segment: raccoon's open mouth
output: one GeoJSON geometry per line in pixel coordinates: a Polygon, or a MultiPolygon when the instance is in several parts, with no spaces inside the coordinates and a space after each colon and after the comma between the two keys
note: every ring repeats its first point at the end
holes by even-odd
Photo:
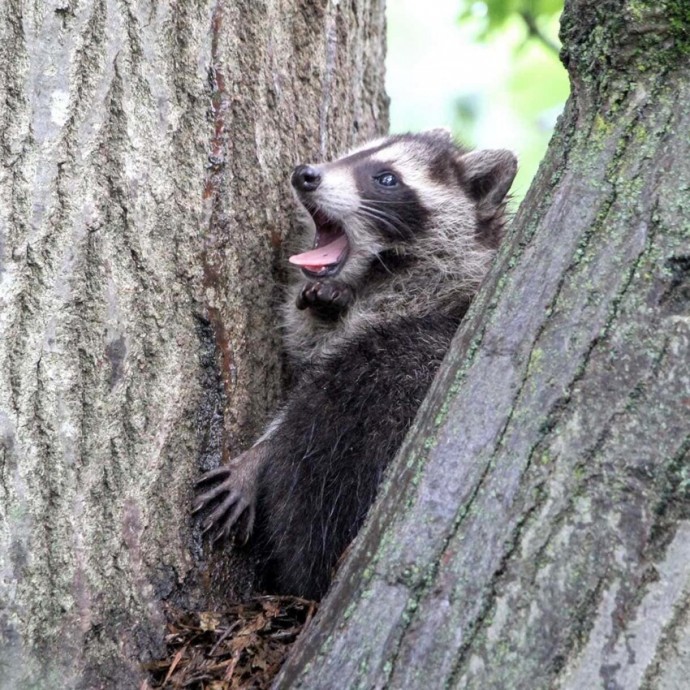
{"type": "Polygon", "coordinates": [[[310,211],[316,227],[314,248],[306,252],[294,255],[289,258],[290,263],[301,267],[304,274],[309,277],[330,277],[336,275],[345,263],[349,249],[349,244],[347,236],[342,227],[337,222],[330,219],[320,210],[310,211]]]}

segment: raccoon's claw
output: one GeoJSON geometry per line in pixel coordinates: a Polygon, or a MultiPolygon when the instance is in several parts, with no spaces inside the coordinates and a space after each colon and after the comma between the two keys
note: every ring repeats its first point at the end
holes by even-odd
{"type": "Polygon", "coordinates": [[[204,535],[211,533],[214,544],[226,540],[242,515],[247,511],[241,532],[242,542],[246,543],[252,532],[255,514],[255,507],[253,502],[234,490],[224,498],[218,507],[214,510],[203,524],[202,530],[204,535]]]}
{"type": "Polygon", "coordinates": [[[240,533],[243,543],[247,541],[251,535],[254,524],[258,473],[263,457],[258,445],[231,461],[230,465],[220,467],[205,474],[196,484],[197,488],[212,486],[199,495],[194,504],[192,514],[195,515],[203,511],[212,510],[202,524],[203,535],[211,534],[215,545],[229,537],[234,527],[241,525],[240,533]]]}
{"type": "Polygon", "coordinates": [[[301,310],[311,307],[317,310],[342,311],[350,305],[353,299],[353,290],[347,285],[337,281],[331,281],[327,282],[315,281],[306,284],[300,293],[296,303],[297,308],[301,310]]]}

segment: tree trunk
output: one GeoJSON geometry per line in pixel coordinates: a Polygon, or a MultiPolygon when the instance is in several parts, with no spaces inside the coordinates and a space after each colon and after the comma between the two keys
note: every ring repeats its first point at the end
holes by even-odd
{"type": "Polygon", "coordinates": [[[465,321],[374,509],[319,613],[279,676],[275,687],[334,688],[621,689],[686,687],[690,673],[690,17],[686,0],[568,0],[562,22],[563,56],[571,75],[572,95],[539,173],[489,277],[465,321]]]}
{"type": "Polygon", "coordinates": [[[142,676],[139,663],[161,654],[166,604],[188,607],[247,590],[239,564],[225,569],[205,552],[190,517],[193,483],[200,473],[241,448],[257,433],[279,396],[281,380],[280,335],[275,325],[276,279],[292,217],[287,178],[293,164],[331,154],[386,129],[386,101],[383,89],[383,0],[340,3],[336,0],[178,0],[168,3],[134,0],[24,2],[6,0],[0,10],[0,436],[0,687],[134,687],[142,676]]]}

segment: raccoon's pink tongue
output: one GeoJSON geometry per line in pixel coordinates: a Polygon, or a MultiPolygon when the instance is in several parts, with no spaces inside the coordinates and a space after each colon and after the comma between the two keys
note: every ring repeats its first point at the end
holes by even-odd
{"type": "Polygon", "coordinates": [[[342,234],[332,242],[326,245],[290,257],[289,262],[295,265],[311,268],[321,268],[338,263],[344,251],[347,249],[348,243],[346,235],[342,234]]]}

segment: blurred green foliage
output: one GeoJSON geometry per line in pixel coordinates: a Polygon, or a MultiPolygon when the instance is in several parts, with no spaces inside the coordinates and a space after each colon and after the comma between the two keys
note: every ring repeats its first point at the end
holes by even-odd
{"type": "Polygon", "coordinates": [[[478,16],[485,18],[480,34],[485,39],[490,32],[500,30],[508,21],[517,16],[522,17],[525,21],[536,20],[549,20],[559,16],[563,8],[563,0],[461,0],[460,13],[460,20],[471,20],[478,16]]]}
{"type": "Polygon", "coordinates": [[[559,60],[558,21],[564,0],[437,0],[421,7],[417,0],[390,0],[388,8],[389,31],[388,88],[391,99],[391,127],[393,131],[415,130],[436,126],[450,126],[458,139],[474,147],[506,147],[517,152],[520,163],[519,174],[512,190],[517,202],[523,197],[543,155],[569,91],[567,75],[559,60]]]}
{"type": "MultiPolygon", "coordinates": [[[[507,100],[503,105],[515,115],[514,125],[520,136],[520,171],[514,187],[517,197],[521,199],[535,174],[569,90],[566,74],[558,57],[560,46],[557,34],[558,20],[563,8],[563,0],[460,0],[459,22],[473,25],[475,40],[487,43],[508,42],[512,49],[514,59],[505,83],[507,100]]],[[[466,106],[460,98],[457,104],[456,128],[460,131],[473,130],[482,114],[474,109],[474,121],[467,116],[466,106]]],[[[493,103],[487,102],[484,107],[491,108],[493,103]]],[[[499,96],[494,96],[494,100],[504,100],[499,96]]]]}

